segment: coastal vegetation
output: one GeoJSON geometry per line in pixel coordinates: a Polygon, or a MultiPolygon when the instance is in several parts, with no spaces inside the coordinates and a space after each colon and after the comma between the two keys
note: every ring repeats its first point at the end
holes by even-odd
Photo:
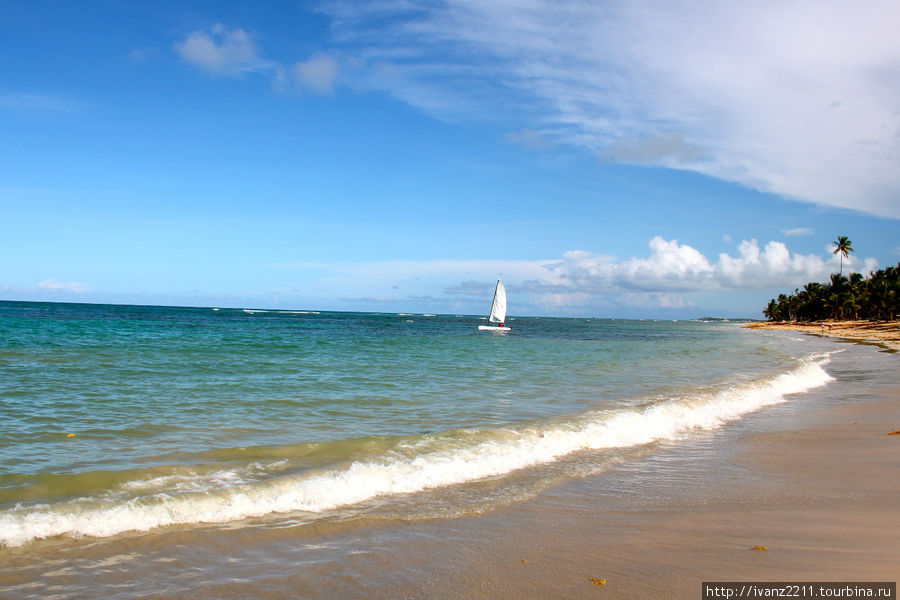
{"type": "MultiPolygon", "coordinates": [[[[894,320],[900,313],[900,263],[877,271],[867,277],[855,272],[846,277],[841,274],[832,274],[828,283],[811,282],[795,290],[793,294],[782,294],[771,300],[763,311],[763,315],[770,321],[820,321],[828,319],[839,320],[894,320]]],[[[838,238],[847,241],[845,248],[848,252],[852,251],[847,238],[838,238]]],[[[847,255],[839,249],[834,252],[841,251],[842,257],[847,255]]]]}

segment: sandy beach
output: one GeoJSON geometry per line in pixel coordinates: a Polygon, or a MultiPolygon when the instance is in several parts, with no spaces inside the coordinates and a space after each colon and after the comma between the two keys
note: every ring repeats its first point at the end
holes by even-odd
{"type": "MultiPolygon", "coordinates": [[[[647,478],[636,487],[624,483],[648,465],[632,465],[613,473],[563,486],[535,501],[495,514],[465,520],[446,526],[416,525],[422,535],[436,541],[419,548],[427,558],[413,567],[428,576],[415,585],[380,582],[381,597],[438,598],[699,598],[702,581],[896,581],[900,570],[900,542],[896,533],[900,523],[900,435],[887,435],[900,429],[900,389],[881,390],[865,403],[822,410],[805,417],[814,424],[740,437],[733,453],[720,465],[712,455],[706,465],[680,453],[646,459],[666,462],[664,482],[647,478]],[[447,542],[457,549],[448,552],[447,542]]],[[[409,557],[411,548],[399,548],[399,555],[409,557]]],[[[389,553],[380,558],[391,563],[389,553]]]]}
{"type": "Polygon", "coordinates": [[[810,334],[851,339],[856,340],[875,342],[895,350],[900,349],[900,321],[882,321],[847,320],[843,321],[793,322],[758,322],[745,325],[745,327],[753,329],[780,330],[792,330],[810,334]]]}
{"type": "Polygon", "coordinates": [[[734,471],[727,484],[717,489],[704,488],[702,475],[687,464],[678,464],[684,480],[696,489],[673,492],[678,501],[621,500],[621,506],[592,511],[586,505],[581,519],[560,519],[571,529],[556,528],[540,545],[536,536],[521,547],[535,547],[532,570],[523,565],[523,576],[510,584],[509,592],[495,597],[597,597],[590,578],[605,579],[604,598],[698,598],[702,581],[895,581],[900,573],[900,543],[896,536],[900,513],[896,498],[900,488],[900,436],[885,435],[900,428],[900,390],[892,391],[879,400],[858,407],[836,409],[821,415],[821,422],[814,427],[751,435],[740,440],[733,461],[734,471]],[[562,565],[552,556],[570,556],[562,565]]]}

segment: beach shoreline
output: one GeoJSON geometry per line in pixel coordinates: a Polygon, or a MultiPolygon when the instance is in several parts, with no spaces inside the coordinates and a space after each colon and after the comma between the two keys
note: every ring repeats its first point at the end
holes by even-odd
{"type": "Polygon", "coordinates": [[[518,598],[699,598],[703,581],[896,581],[900,568],[900,543],[895,534],[900,521],[900,434],[890,435],[900,429],[900,381],[895,372],[881,375],[875,367],[876,379],[860,388],[859,365],[896,366],[897,356],[861,346],[841,353],[841,364],[834,364],[835,382],[746,417],[740,423],[699,435],[696,440],[666,444],[645,456],[615,466],[600,475],[564,482],[529,501],[485,514],[442,522],[410,524],[402,541],[376,545],[381,551],[342,565],[342,571],[372,574],[367,567],[368,560],[380,561],[391,574],[367,580],[378,597],[511,599],[518,598]]]}
{"type": "Polygon", "coordinates": [[[895,533],[900,521],[900,435],[888,435],[900,429],[900,377],[896,355],[865,346],[810,339],[807,343],[837,352],[828,367],[832,382],[746,416],[719,429],[696,431],[687,439],[656,443],[592,476],[561,480],[533,497],[478,514],[461,509],[458,516],[406,520],[387,513],[378,518],[295,526],[245,522],[238,527],[182,528],[96,540],[60,540],[14,550],[0,579],[0,590],[11,597],[106,598],[429,598],[501,600],[519,598],[699,598],[703,581],[895,581],[900,570],[900,544],[895,533]]]}
{"type": "MultiPolygon", "coordinates": [[[[900,543],[896,536],[900,513],[896,500],[900,487],[900,435],[888,435],[900,428],[900,388],[880,390],[865,402],[814,410],[785,428],[739,435],[723,464],[711,463],[727,473],[724,477],[707,473],[682,455],[654,456],[647,461],[667,461],[666,485],[676,487],[662,498],[636,495],[654,493],[653,481],[616,491],[616,478],[633,478],[642,465],[634,465],[566,485],[533,502],[507,509],[506,514],[477,518],[479,535],[503,540],[469,552],[481,557],[458,565],[470,583],[447,597],[500,598],[598,598],[699,598],[703,581],[895,581],[900,570],[900,543]]],[[[421,597],[441,597],[420,589],[421,597]]],[[[438,584],[453,589],[453,579],[438,584]]]]}
{"type": "Polygon", "coordinates": [[[883,321],[845,320],[839,321],[827,320],[811,322],[756,322],[743,325],[744,328],[755,329],[789,331],[796,331],[819,336],[842,338],[881,344],[887,348],[894,350],[900,350],[900,321],[883,321]]]}

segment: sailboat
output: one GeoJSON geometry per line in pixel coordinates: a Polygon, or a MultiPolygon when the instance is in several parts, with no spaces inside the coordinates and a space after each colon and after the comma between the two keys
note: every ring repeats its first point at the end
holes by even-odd
{"type": "Polygon", "coordinates": [[[497,332],[508,331],[512,328],[504,325],[507,307],[506,291],[504,286],[498,278],[494,294],[490,314],[488,320],[491,323],[497,325],[479,325],[478,329],[484,331],[493,331],[497,332]]]}

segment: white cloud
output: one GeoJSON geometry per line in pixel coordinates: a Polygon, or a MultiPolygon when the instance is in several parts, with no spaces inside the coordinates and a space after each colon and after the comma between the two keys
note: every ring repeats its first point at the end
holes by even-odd
{"type": "MultiPolygon", "coordinates": [[[[413,289],[417,297],[439,298],[461,305],[479,307],[490,294],[495,279],[500,276],[520,306],[528,304],[549,312],[564,312],[581,307],[617,307],[680,309],[694,306],[690,294],[734,293],[783,289],[787,291],[811,281],[825,281],[839,269],[839,259],[826,251],[825,257],[792,253],[783,242],[770,241],[762,248],[756,240],[745,240],[738,245],[736,256],[723,253],[713,260],[687,244],[657,236],[648,242],[648,256],[622,259],[579,250],[567,252],[561,258],[538,261],[489,260],[459,261],[447,260],[336,264],[329,267],[319,263],[282,264],[276,268],[304,271],[318,279],[324,287],[348,298],[380,298],[384,301],[401,299],[413,289]]],[[[852,256],[844,261],[844,272],[855,271],[867,273],[877,268],[877,260],[870,258],[862,260],[852,256]]]]}
{"type": "Polygon", "coordinates": [[[620,264],[616,274],[615,281],[624,287],[642,289],[650,291],[703,287],[713,274],[713,268],[708,259],[697,250],[687,245],[680,245],[676,240],[668,241],[658,236],[652,239],[649,244],[651,255],[647,259],[633,258],[620,264]]]}
{"type": "Polygon", "coordinates": [[[207,72],[216,75],[238,76],[246,72],[261,73],[271,78],[273,88],[281,93],[290,90],[308,90],[327,95],[334,93],[334,86],[339,70],[338,62],[334,57],[318,51],[306,60],[297,62],[290,67],[278,62],[265,59],[250,33],[241,28],[229,29],[220,24],[215,24],[210,31],[193,31],[182,41],[173,44],[174,50],[182,59],[207,72]]]}
{"type": "Polygon", "coordinates": [[[73,281],[69,282],[58,282],[51,278],[49,278],[37,284],[37,288],[41,291],[55,293],[62,293],[81,294],[89,292],[90,288],[86,283],[73,281]]]}
{"type": "Polygon", "coordinates": [[[295,64],[293,68],[294,76],[298,85],[302,88],[309,88],[321,94],[334,94],[334,83],[338,70],[337,62],[333,58],[322,53],[317,53],[307,60],[295,64]]]}
{"type": "Polygon", "coordinates": [[[250,34],[242,29],[229,30],[221,24],[217,24],[209,31],[195,31],[189,34],[185,40],[174,44],[175,51],[182,59],[210,73],[235,76],[247,71],[265,68],[268,63],[261,58],[257,47],[250,34]]]}
{"type": "Polygon", "coordinates": [[[721,253],[716,268],[716,283],[726,289],[761,289],[769,287],[799,285],[805,282],[828,279],[830,264],[815,255],[791,254],[784,243],[771,241],[761,250],[756,240],[745,241],[738,245],[739,256],[735,257],[721,253]]]}
{"type": "Polygon", "coordinates": [[[799,228],[787,229],[781,229],[782,233],[787,236],[803,236],[812,234],[813,230],[809,228],[803,227],[797,227],[799,228]]]}
{"type": "Polygon", "coordinates": [[[332,14],[336,40],[373,66],[367,83],[441,118],[485,117],[523,124],[548,138],[598,153],[606,159],[686,169],[800,200],[900,219],[900,48],[896,35],[900,6],[895,0],[871,0],[864,8],[839,0],[765,0],[749,3],[699,3],[689,0],[603,1],[592,0],[497,2],[475,0],[441,3],[412,0],[386,0],[372,4],[328,3],[322,9],[332,14]]]}
{"type": "Polygon", "coordinates": [[[679,132],[661,132],[648,137],[635,138],[631,137],[623,137],[614,140],[604,149],[600,153],[601,159],[635,164],[650,165],[662,165],[674,167],[693,164],[702,159],[702,151],[696,146],[687,142],[683,133],[679,132]]]}
{"type": "MultiPolygon", "coordinates": [[[[699,292],[757,290],[779,287],[797,286],[812,281],[826,281],[830,274],[838,270],[838,260],[832,255],[824,259],[815,255],[792,254],[783,242],[771,241],[761,248],[756,240],[742,241],[738,246],[738,256],[721,253],[714,263],[697,250],[676,240],[668,241],[658,235],[649,242],[650,254],[647,258],[632,258],[616,263],[608,257],[598,257],[585,252],[570,252],[552,267],[555,277],[576,288],[586,287],[595,290],[611,289],[634,290],[649,292],[699,292]]],[[[877,260],[870,258],[861,261],[852,256],[844,261],[844,270],[856,270],[867,273],[877,268],[877,260]]]]}

